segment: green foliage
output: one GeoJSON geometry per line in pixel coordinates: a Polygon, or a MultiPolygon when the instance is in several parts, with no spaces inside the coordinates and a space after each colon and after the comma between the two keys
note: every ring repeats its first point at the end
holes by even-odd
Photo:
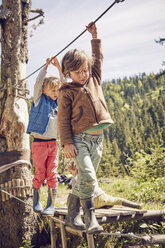
{"type": "Polygon", "coordinates": [[[31,245],[31,241],[27,240],[24,240],[23,242],[23,246],[19,248],[33,248],[35,246],[31,245]]]}
{"type": "Polygon", "coordinates": [[[159,177],[164,177],[165,175],[165,148],[163,147],[158,146],[156,149],[152,149],[151,148],[150,153],[146,153],[143,151],[135,153],[132,160],[132,158],[128,158],[127,161],[129,161],[130,167],[130,172],[132,176],[140,181],[153,181],[153,182],[159,177]]]}
{"type": "Polygon", "coordinates": [[[139,201],[147,203],[148,202],[159,202],[163,204],[165,201],[165,187],[164,180],[165,182],[165,177],[161,177],[163,178],[158,178],[153,181],[149,181],[143,182],[138,181],[138,182],[131,192],[130,197],[133,199],[138,199],[139,201]]]}
{"type": "Polygon", "coordinates": [[[119,197],[135,201],[136,202],[142,202],[145,204],[145,208],[160,208],[164,209],[165,195],[165,177],[160,177],[152,181],[141,181],[129,176],[125,176],[124,178],[122,177],[111,177],[110,179],[110,183],[101,183],[100,186],[105,192],[115,197],[119,197]]]}
{"type": "MultiPolygon", "coordinates": [[[[151,247],[149,246],[144,244],[143,243],[140,239],[134,238],[130,238],[122,237],[122,234],[126,234],[130,233],[137,234],[149,234],[147,235],[154,234],[164,234],[165,230],[163,222],[155,221],[152,220],[150,221],[136,220],[138,221],[121,222],[108,224],[104,226],[105,233],[109,233],[109,236],[100,237],[98,237],[96,242],[100,244],[96,247],[102,248],[109,247],[116,247],[120,248],[125,247],[151,247]],[[119,235],[121,232],[121,238],[120,235],[119,235]]],[[[154,247],[164,247],[160,245],[156,246],[154,244],[154,247]]]]}
{"type": "MultiPolygon", "coordinates": [[[[107,104],[109,110],[114,121],[114,124],[108,129],[104,130],[104,137],[105,135],[103,155],[98,173],[98,177],[102,177],[103,173],[105,177],[120,175],[132,175],[131,170],[136,168],[131,166],[130,161],[135,163],[135,161],[140,159],[138,155],[143,151],[143,156],[149,159],[147,171],[143,171],[145,177],[149,169],[151,175],[156,172],[155,177],[164,175],[164,162],[163,157],[159,163],[159,168],[155,168],[158,161],[153,161],[154,157],[154,151],[156,148],[157,154],[160,152],[162,157],[164,156],[164,151],[158,147],[165,147],[165,90],[164,92],[165,75],[156,80],[154,74],[147,76],[145,73],[134,77],[115,80],[111,82],[104,82],[103,87],[103,91],[107,104]],[[151,150],[153,155],[150,156],[151,150]]],[[[143,170],[142,160],[141,165],[138,171],[143,170]]],[[[136,164],[138,168],[138,163],[136,163],[136,164]]]]}

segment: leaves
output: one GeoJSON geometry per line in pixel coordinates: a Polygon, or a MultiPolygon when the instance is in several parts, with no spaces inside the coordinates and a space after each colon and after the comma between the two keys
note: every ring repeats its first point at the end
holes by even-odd
{"type": "Polygon", "coordinates": [[[103,87],[103,91],[107,104],[107,106],[114,121],[114,124],[109,128],[104,131],[105,140],[103,154],[98,175],[99,177],[102,171],[106,172],[105,176],[110,176],[115,175],[118,173],[122,175],[127,175],[132,170],[134,170],[134,174],[142,170],[144,175],[141,172],[141,176],[145,181],[147,176],[146,174],[149,173],[149,177],[155,174],[154,178],[164,175],[164,162],[163,158],[158,158],[160,153],[160,157],[164,156],[164,152],[158,148],[165,145],[165,96],[164,87],[165,75],[156,80],[153,73],[148,76],[144,73],[142,75],[136,76],[129,78],[120,79],[107,82],[104,82],[103,87]],[[145,155],[141,155],[141,159],[136,156],[143,151],[145,155]],[[155,149],[157,150],[157,155],[150,150],[155,149]],[[153,156],[150,156],[152,152],[153,156]],[[107,161],[105,166],[105,160],[107,161]],[[159,166],[156,166],[158,162],[159,166]],[[137,169],[138,165],[140,169],[137,169]],[[154,158],[155,155],[157,159],[154,158]],[[145,167],[143,171],[143,166],[145,167]],[[129,163],[128,157],[130,161],[129,163]]]}

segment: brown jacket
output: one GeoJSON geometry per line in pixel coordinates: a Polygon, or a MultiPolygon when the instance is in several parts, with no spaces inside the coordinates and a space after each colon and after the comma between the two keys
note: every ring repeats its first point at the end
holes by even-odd
{"type": "Polygon", "coordinates": [[[58,102],[58,119],[61,145],[70,144],[74,143],[73,140],[73,135],[78,134],[95,126],[99,124],[108,123],[113,123],[107,108],[104,98],[101,86],[101,82],[102,62],[103,58],[100,39],[91,39],[92,49],[92,54],[95,59],[94,65],[92,66],[90,75],[88,81],[83,85],[75,82],[67,83],[63,84],[59,91],[58,102]]]}

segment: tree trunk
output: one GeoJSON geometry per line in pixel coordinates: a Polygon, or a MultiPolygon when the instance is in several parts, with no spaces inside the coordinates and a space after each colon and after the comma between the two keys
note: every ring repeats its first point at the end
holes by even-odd
{"type": "Polygon", "coordinates": [[[19,162],[18,164],[7,170],[0,173],[0,185],[2,189],[21,199],[23,202],[19,201],[14,198],[9,198],[6,193],[2,192],[0,194],[0,247],[7,248],[14,248],[22,246],[24,240],[33,240],[37,230],[37,215],[35,215],[31,207],[32,205],[32,190],[29,184],[32,178],[31,171],[29,164],[30,158],[29,137],[26,133],[26,131],[28,120],[28,111],[26,99],[27,97],[27,88],[26,81],[22,81],[20,80],[26,77],[26,64],[28,60],[27,53],[27,34],[28,26],[27,22],[31,7],[31,0],[2,0],[2,5],[0,11],[1,35],[1,44],[2,48],[1,63],[0,101],[0,167],[13,162],[19,162]]]}

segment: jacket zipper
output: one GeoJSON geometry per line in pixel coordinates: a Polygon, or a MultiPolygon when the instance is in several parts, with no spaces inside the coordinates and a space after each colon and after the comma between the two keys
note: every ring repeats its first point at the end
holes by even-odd
{"type": "Polygon", "coordinates": [[[90,96],[86,88],[84,87],[83,87],[86,94],[90,102],[94,112],[95,118],[97,123],[99,123],[97,117],[95,108],[90,96]]]}

